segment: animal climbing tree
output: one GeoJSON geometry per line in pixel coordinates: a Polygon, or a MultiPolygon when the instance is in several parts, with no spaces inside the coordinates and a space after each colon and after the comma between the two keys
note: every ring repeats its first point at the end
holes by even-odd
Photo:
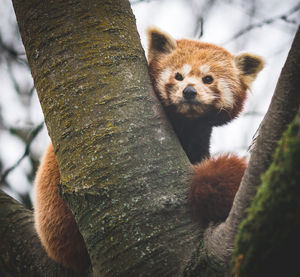
{"type": "MultiPolygon", "coordinates": [[[[90,275],[97,276],[211,276],[223,276],[228,269],[234,241],[240,222],[246,217],[245,208],[249,207],[260,181],[259,175],[269,167],[278,139],[295,116],[299,106],[299,72],[300,36],[298,32],[277,87],[270,109],[261,127],[246,173],[230,214],[226,221],[217,226],[205,227],[194,221],[189,210],[188,195],[191,172],[189,163],[152,92],[147,69],[147,64],[138,36],[133,15],[128,1],[121,0],[115,1],[27,1],[13,0],[14,6],[21,34],[49,133],[53,143],[61,172],[60,190],[63,198],[72,210],[89,252],[92,263],[90,275]]],[[[75,276],[48,259],[34,231],[32,213],[1,192],[0,211],[0,276],[42,276],[46,275],[61,276],[75,276]]],[[[235,272],[242,273],[244,258],[248,255],[241,246],[236,252],[235,272]]],[[[290,135],[299,143],[299,132],[293,131],[290,135]]],[[[299,196],[293,193],[288,196],[298,202],[299,196]]],[[[284,142],[282,149],[290,149],[291,145],[284,142]]],[[[279,239],[282,233],[278,228],[277,232],[279,239]]],[[[292,179],[300,176],[290,174],[292,179]]],[[[283,223],[282,230],[288,229],[283,223]]],[[[299,119],[294,125],[299,127],[299,119]]],[[[284,253],[284,257],[289,257],[289,253],[284,253]]]]}

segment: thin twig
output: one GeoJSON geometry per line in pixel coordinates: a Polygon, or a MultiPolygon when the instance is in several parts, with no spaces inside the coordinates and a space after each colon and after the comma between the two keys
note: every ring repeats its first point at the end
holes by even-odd
{"type": "Polygon", "coordinates": [[[259,28],[265,26],[263,25],[268,25],[278,20],[282,20],[289,23],[294,23],[296,24],[297,22],[293,20],[289,20],[288,17],[300,9],[300,3],[299,3],[287,12],[283,14],[275,16],[271,18],[263,20],[260,22],[253,24],[251,24],[246,27],[238,32],[225,42],[221,45],[223,45],[227,44],[240,37],[252,30],[256,28],[259,28]]]}
{"type": "Polygon", "coordinates": [[[27,144],[25,150],[23,154],[19,159],[14,165],[7,169],[1,174],[0,183],[0,184],[4,182],[9,173],[13,171],[22,161],[26,156],[28,156],[30,149],[31,144],[42,128],[43,128],[44,122],[43,122],[39,124],[30,134],[29,142],[27,144]]]}
{"type": "Polygon", "coordinates": [[[156,0],[131,0],[130,3],[132,5],[144,2],[148,3],[154,1],[158,1],[156,0]]]}
{"type": "Polygon", "coordinates": [[[254,111],[250,111],[248,112],[247,112],[242,115],[243,117],[252,116],[262,117],[266,114],[265,113],[254,111]]]}
{"type": "Polygon", "coordinates": [[[10,57],[16,60],[21,63],[25,63],[23,64],[28,65],[26,58],[25,59],[20,57],[25,55],[25,52],[19,52],[12,47],[13,46],[8,46],[3,40],[0,34],[0,49],[3,49],[7,54],[8,52],[9,57],[10,57]]]}
{"type": "Polygon", "coordinates": [[[196,30],[195,32],[195,36],[198,40],[199,39],[203,36],[204,32],[204,20],[202,16],[197,20],[195,31],[196,30]]]}

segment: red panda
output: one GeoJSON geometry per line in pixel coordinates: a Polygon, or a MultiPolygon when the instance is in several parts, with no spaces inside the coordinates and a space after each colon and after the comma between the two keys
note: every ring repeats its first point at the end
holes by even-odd
{"type": "Polygon", "coordinates": [[[201,162],[193,166],[194,172],[190,194],[191,205],[193,209],[193,213],[195,216],[202,224],[206,224],[212,221],[217,222],[225,220],[229,213],[236,193],[238,189],[245,170],[247,166],[246,158],[239,158],[238,156],[230,154],[225,154],[218,157],[213,157],[205,159],[201,162]]]}
{"type": "Polygon", "coordinates": [[[68,268],[70,268],[76,272],[84,272],[88,267],[90,263],[89,256],[82,236],[79,231],[72,213],[65,202],[62,199],[59,194],[59,189],[58,185],[60,181],[60,174],[59,169],[52,144],[50,144],[47,149],[42,160],[35,179],[35,201],[34,205],[35,227],[41,241],[49,257],[68,268]]]}
{"type": "Polygon", "coordinates": [[[246,92],[262,67],[264,63],[261,57],[248,53],[244,53],[234,56],[225,49],[215,45],[194,40],[182,39],[177,41],[167,34],[155,28],[149,28],[148,33],[148,53],[149,71],[155,93],[159,98],[179,140],[191,163],[194,164],[209,156],[210,137],[213,127],[225,124],[237,117],[243,107],[246,97],[246,92]]]}
{"type": "Polygon", "coordinates": [[[160,100],[178,138],[190,161],[193,165],[194,175],[192,182],[190,196],[191,204],[195,214],[202,223],[215,222],[226,219],[246,168],[246,160],[233,155],[224,155],[217,158],[211,157],[209,151],[211,134],[213,126],[218,126],[228,123],[239,115],[246,99],[246,93],[259,72],[263,69],[264,63],[263,59],[256,55],[245,53],[233,55],[223,48],[216,45],[188,39],[175,40],[169,35],[155,28],[149,28],[148,33],[148,54],[149,72],[155,93],[160,100]]]}
{"type": "MultiPolygon", "coordinates": [[[[225,156],[218,158],[209,158],[209,143],[212,127],[224,124],[236,117],[240,112],[246,97],[246,91],[264,64],[260,57],[246,53],[234,56],[222,48],[214,45],[185,39],[176,41],[168,35],[154,28],[148,30],[149,38],[149,71],[155,92],[160,100],[189,159],[194,164],[205,159],[202,163],[194,166],[194,177],[191,188],[191,202],[195,211],[201,217],[204,222],[221,220],[225,217],[231,206],[234,195],[237,189],[245,168],[245,161],[234,156],[225,156]]],[[[35,182],[35,226],[42,243],[50,257],[64,266],[78,272],[83,272],[88,268],[90,261],[88,253],[71,211],[59,195],[58,185],[60,181],[59,169],[52,145],[51,143],[42,160],[35,182]]]]}

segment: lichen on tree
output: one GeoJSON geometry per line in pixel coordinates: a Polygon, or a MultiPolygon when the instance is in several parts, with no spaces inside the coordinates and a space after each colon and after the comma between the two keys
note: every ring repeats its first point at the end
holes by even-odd
{"type": "Polygon", "coordinates": [[[299,273],[298,256],[300,245],[300,172],[299,168],[300,162],[300,109],[297,115],[279,142],[274,158],[273,162],[268,170],[262,177],[262,183],[252,204],[248,211],[248,217],[241,223],[236,240],[236,247],[233,256],[233,268],[234,276],[244,277],[249,276],[294,276],[295,273],[299,273]]]}

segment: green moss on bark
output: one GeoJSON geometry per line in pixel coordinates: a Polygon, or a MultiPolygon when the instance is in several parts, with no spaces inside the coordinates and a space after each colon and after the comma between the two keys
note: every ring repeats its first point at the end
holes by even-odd
{"type": "Polygon", "coordinates": [[[282,137],[275,154],[273,162],[268,170],[262,177],[262,184],[249,210],[248,217],[242,222],[237,236],[235,249],[232,261],[233,272],[234,276],[296,276],[300,271],[298,268],[298,252],[300,245],[300,167],[300,126],[300,111],[296,117],[282,137]]]}

